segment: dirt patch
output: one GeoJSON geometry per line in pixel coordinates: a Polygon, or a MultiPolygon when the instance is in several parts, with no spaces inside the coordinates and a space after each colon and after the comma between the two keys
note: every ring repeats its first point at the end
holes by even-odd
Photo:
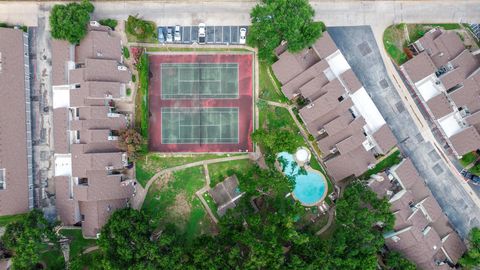
{"type": "Polygon", "coordinates": [[[155,182],[155,185],[157,189],[160,189],[168,184],[169,181],[173,179],[173,176],[171,172],[165,172],[158,177],[155,182]]]}
{"type": "Polygon", "coordinates": [[[188,200],[187,196],[185,192],[181,192],[175,196],[175,200],[173,204],[169,207],[167,208],[167,212],[171,214],[174,219],[178,219],[177,223],[175,224],[182,226],[180,227],[184,227],[190,216],[191,210],[191,206],[188,200]]]}

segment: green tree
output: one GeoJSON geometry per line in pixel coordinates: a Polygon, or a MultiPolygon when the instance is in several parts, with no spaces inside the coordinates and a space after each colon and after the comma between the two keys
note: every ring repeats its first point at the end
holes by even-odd
{"type": "Polygon", "coordinates": [[[123,268],[126,266],[137,265],[151,261],[155,258],[154,245],[150,239],[154,228],[150,225],[148,217],[143,213],[130,208],[126,208],[117,211],[112,214],[107,223],[102,229],[98,240],[98,244],[105,255],[106,264],[114,268],[123,268]]]}
{"type": "Polygon", "coordinates": [[[90,15],[94,10],[94,6],[88,0],[84,0],[80,3],[70,3],[66,5],[55,5],[50,14],[51,33],[53,38],[58,39],[66,40],[73,44],[79,44],[82,39],[84,38],[87,33],[87,25],[90,19],[90,15]]]}
{"type": "Polygon", "coordinates": [[[402,256],[399,252],[394,251],[390,251],[386,254],[385,259],[385,263],[387,267],[387,269],[392,270],[415,270],[417,269],[415,265],[402,256]]]}
{"type": "Polygon", "coordinates": [[[321,23],[314,23],[313,18],[315,13],[307,0],[262,0],[261,3],[257,4],[250,13],[251,21],[251,25],[247,39],[248,44],[258,48],[259,52],[259,58],[272,62],[275,58],[273,51],[283,41],[288,42],[288,50],[292,52],[297,52],[313,44],[321,35],[323,29],[321,23]]]}
{"type": "Polygon", "coordinates": [[[477,227],[472,229],[469,235],[469,249],[459,261],[460,265],[462,265],[464,269],[475,269],[479,267],[480,267],[480,228],[477,227]]]}
{"type": "Polygon", "coordinates": [[[23,219],[11,223],[6,226],[5,233],[1,238],[7,249],[12,250],[14,254],[13,259],[13,267],[16,269],[31,269],[40,259],[39,255],[46,243],[52,244],[58,249],[58,239],[54,231],[54,224],[47,221],[44,217],[42,212],[38,210],[33,210],[26,215],[23,219]]]}
{"type": "Polygon", "coordinates": [[[251,135],[253,141],[260,144],[266,154],[270,154],[275,155],[283,151],[293,153],[296,149],[296,142],[298,134],[295,134],[287,130],[282,129],[277,131],[273,132],[263,129],[258,129],[251,135]]]}

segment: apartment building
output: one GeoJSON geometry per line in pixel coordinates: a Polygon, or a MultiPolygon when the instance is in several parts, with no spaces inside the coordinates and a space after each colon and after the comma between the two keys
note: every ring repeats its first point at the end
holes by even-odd
{"type": "Polygon", "coordinates": [[[272,67],[277,78],[282,84],[282,91],[290,99],[304,99],[308,104],[300,109],[299,113],[309,132],[315,139],[319,149],[322,153],[324,161],[330,175],[337,181],[353,175],[357,177],[376,164],[378,156],[385,154],[396,145],[396,140],[381,114],[328,33],[324,32],[322,36],[309,48],[294,54],[287,51],[287,44],[283,44],[276,49],[278,60],[272,67]]]}
{"type": "Polygon", "coordinates": [[[459,36],[454,32],[434,28],[410,46],[417,55],[400,67],[407,80],[414,90],[428,113],[457,157],[480,148],[480,66],[479,51],[471,52],[465,48],[459,36]]]}
{"type": "Polygon", "coordinates": [[[26,212],[33,208],[32,152],[31,131],[30,81],[28,35],[19,29],[0,28],[0,216],[18,214],[26,212]]]}
{"type": "Polygon", "coordinates": [[[59,218],[66,225],[81,225],[84,236],[96,237],[112,212],[127,205],[135,191],[135,184],[126,174],[129,165],[127,154],[118,148],[118,138],[120,131],[129,125],[129,116],[116,112],[115,101],[126,97],[126,85],[131,81],[131,74],[123,62],[121,40],[111,34],[110,29],[92,22],[87,35],[79,45],[73,46],[63,41],[52,41],[53,95],[54,121],[55,172],[56,205],[59,218]]]}
{"type": "Polygon", "coordinates": [[[395,250],[401,253],[409,260],[413,262],[421,269],[453,269],[462,255],[466,251],[466,247],[458,235],[452,228],[447,217],[443,214],[439,205],[414,166],[410,159],[404,159],[401,163],[391,168],[386,173],[374,174],[367,185],[380,197],[388,199],[391,204],[391,210],[395,216],[394,231],[384,234],[386,246],[391,250],[395,250]]]}

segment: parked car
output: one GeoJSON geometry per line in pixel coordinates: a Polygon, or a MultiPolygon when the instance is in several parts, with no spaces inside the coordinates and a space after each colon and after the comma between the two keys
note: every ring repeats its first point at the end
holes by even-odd
{"type": "Polygon", "coordinates": [[[170,43],[173,42],[172,29],[173,28],[168,27],[167,29],[166,42],[170,43]]]}
{"type": "Polygon", "coordinates": [[[174,37],[174,41],[177,42],[181,41],[180,26],[178,25],[175,26],[174,37]]]}
{"type": "Polygon", "coordinates": [[[164,43],[165,41],[164,29],[162,27],[158,27],[157,31],[158,33],[158,39],[159,43],[164,43]]]}
{"type": "Polygon", "coordinates": [[[465,180],[468,182],[470,182],[475,185],[480,185],[480,176],[475,175],[464,169],[461,172],[462,176],[464,176],[465,180]]]}
{"type": "Polygon", "coordinates": [[[240,28],[240,35],[239,44],[245,44],[246,42],[246,35],[247,29],[245,28],[240,28]]]}
{"type": "Polygon", "coordinates": [[[198,36],[198,43],[201,44],[205,44],[206,34],[206,28],[205,30],[206,25],[204,23],[200,23],[199,25],[198,36]]]}

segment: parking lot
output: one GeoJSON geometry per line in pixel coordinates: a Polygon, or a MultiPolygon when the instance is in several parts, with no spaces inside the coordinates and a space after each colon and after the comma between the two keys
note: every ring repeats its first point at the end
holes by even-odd
{"type": "MultiPolygon", "coordinates": [[[[224,45],[232,44],[239,44],[240,36],[240,28],[246,28],[248,33],[248,26],[206,26],[205,29],[206,39],[205,44],[226,44],[224,45]]],[[[190,44],[197,43],[198,39],[199,26],[180,26],[181,41],[173,42],[172,43],[190,44]]],[[[171,28],[173,33],[175,26],[161,26],[157,29],[162,29],[165,38],[167,34],[167,28],[171,28]]]]}

